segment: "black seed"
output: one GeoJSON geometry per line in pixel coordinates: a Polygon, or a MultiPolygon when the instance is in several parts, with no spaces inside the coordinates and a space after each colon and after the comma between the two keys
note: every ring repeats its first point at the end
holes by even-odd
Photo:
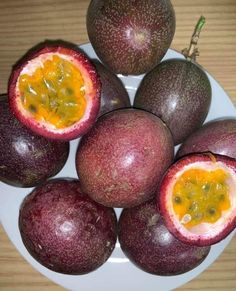
{"type": "Polygon", "coordinates": [[[64,77],[62,76],[64,75],[59,75],[57,79],[58,79],[59,82],[62,82],[64,77]]]}
{"type": "Polygon", "coordinates": [[[210,184],[206,184],[204,185],[203,185],[202,189],[206,192],[208,192],[210,189],[210,184]]]}
{"type": "Polygon", "coordinates": [[[198,207],[197,203],[195,202],[193,202],[189,207],[190,212],[191,211],[195,211],[198,207]]]}
{"type": "Polygon", "coordinates": [[[220,201],[224,201],[225,199],[225,195],[223,194],[221,194],[218,196],[220,201]]]}
{"type": "Polygon", "coordinates": [[[177,204],[181,204],[182,203],[182,199],[178,196],[177,195],[174,199],[175,203],[177,204]]]}
{"type": "Polygon", "coordinates": [[[75,91],[71,88],[66,88],[66,94],[68,95],[72,95],[74,92],[75,91]]]}
{"type": "Polygon", "coordinates": [[[37,109],[34,105],[30,104],[28,108],[30,112],[35,113],[37,112],[37,109]]]}
{"type": "Polygon", "coordinates": [[[208,213],[211,215],[215,215],[216,211],[216,209],[212,207],[208,209],[208,213]]]}

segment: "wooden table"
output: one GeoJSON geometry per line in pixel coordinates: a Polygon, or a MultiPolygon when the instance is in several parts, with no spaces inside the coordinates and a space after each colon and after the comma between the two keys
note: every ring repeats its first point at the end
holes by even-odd
{"type": "MultiPolygon", "coordinates": [[[[0,93],[6,92],[8,78],[12,66],[29,48],[46,39],[62,39],[79,44],[88,42],[88,37],[86,31],[85,18],[89,0],[0,0],[0,93]]],[[[236,0],[172,0],[176,12],[177,24],[175,37],[171,47],[180,51],[188,45],[189,40],[198,17],[202,14],[206,17],[207,22],[200,39],[200,52],[199,63],[213,75],[226,90],[236,105],[236,0]]],[[[9,240],[0,226],[0,290],[9,291],[63,290],[34,270],[18,253],[9,240]]],[[[201,275],[178,290],[236,290],[236,236],[217,261],[201,275]]]]}

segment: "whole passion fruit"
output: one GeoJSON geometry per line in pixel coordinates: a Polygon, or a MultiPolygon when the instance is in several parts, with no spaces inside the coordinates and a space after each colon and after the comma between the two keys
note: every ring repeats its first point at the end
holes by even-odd
{"type": "Polygon", "coordinates": [[[160,190],[157,194],[161,212],[165,220],[166,225],[172,234],[185,243],[201,246],[214,244],[225,238],[236,226],[236,197],[235,193],[236,183],[236,160],[225,156],[216,155],[210,154],[194,154],[186,156],[175,163],[168,169],[161,183],[160,190]]]}
{"type": "Polygon", "coordinates": [[[37,188],[25,198],[20,208],[19,221],[19,228],[23,242],[30,254],[39,262],[46,267],[54,271],[61,273],[78,275],[90,272],[101,266],[108,258],[111,254],[114,248],[117,236],[117,222],[115,213],[113,209],[102,206],[93,201],[86,195],[81,192],[80,185],[77,180],[52,180],[37,188]]]}
{"type": "Polygon", "coordinates": [[[222,119],[214,120],[205,124],[199,129],[190,135],[184,142],[180,147],[177,153],[177,158],[181,157],[187,154],[198,152],[205,152],[209,151],[213,153],[228,156],[236,159],[236,118],[223,118],[222,119]]]}
{"type": "Polygon", "coordinates": [[[11,110],[22,123],[38,134],[48,138],[63,140],[69,140],[77,138],[85,133],[95,123],[99,110],[101,85],[97,74],[95,68],[89,60],[82,52],[75,48],[64,45],[49,44],[42,44],[38,50],[31,52],[14,66],[9,81],[9,102],[11,110]]]}
{"type": "Polygon", "coordinates": [[[162,62],[144,77],[136,93],[134,101],[134,107],[146,110],[155,114],[163,120],[170,129],[176,145],[183,142],[190,134],[199,128],[205,120],[209,110],[211,102],[211,85],[205,72],[197,65],[187,60],[177,59],[169,59],[169,60],[162,62]]]}
{"type": "Polygon", "coordinates": [[[65,164],[67,160],[69,152],[69,142],[63,141],[53,141],[37,135],[21,124],[12,114],[9,109],[6,95],[2,95],[0,98],[0,175],[0,181],[4,182],[11,185],[21,187],[32,187],[57,174],[65,164]]]}
{"type": "Polygon", "coordinates": [[[136,93],[134,103],[134,107],[143,109],[149,111],[158,116],[163,120],[170,129],[173,136],[175,145],[182,143],[191,133],[201,127],[208,114],[211,102],[211,85],[206,73],[195,61],[198,51],[196,47],[200,32],[205,22],[205,17],[200,17],[195,28],[191,41],[189,49],[184,50],[185,59],[172,59],[162,62],[144,77],[136,93]]]}
{"type": "Polygon", "coordinates": [[[107,68],[100,62],[97,60],[92,60],[95,66],[101,82],[101,103],[100,110],[98,116],[100,116],[108,112],[115,110],[115,109],[131,107],[131,105],[128,93],[120,79],[111,71],[107,68]]]}
{"type": "Polygon", "coordinates": [[[145,271],[156,275],[167,276],[171,276],[181,274],[191,270],[198,266],[206,257],[210,250],[210,246],[203,247],[193,246],[182,243],[171,234],[166,227],[164,221],[157,208],[155,200],[152,200],[135,207],[123,210],[120,217],[118,227],[118,237],[121,248],[128,258],[138,267],[145,271]]]}
{"type": "Polygon", "coordinates": [[[96,201],[107,206],[116,207],[129,207],[137,205],[153,197],[160,180],[164,172],[173,160],[173,141],[169,130],[159,118],[152,114],[142,110],[132,109],[121,109],[106,114],[100,117],[93,128],[85,135],[82,138],[78,147],[76,157],[76,167],[83,191],[96,201]]]}
{"type": "Polygon", "coordinates": [[[149,1],[145,0],[134,1],[120,0],[111,0],[109,1],[103,0],[90,1],[87,13],[87,30],[90,41],[94,49],[101,61],[115,73],[120,73],[126,75],[138,75],[146,72],[150,70],[159,63],[169,48],[173,38],[175,30],[175,14],[170,1],[168,0],[149,1]]]}

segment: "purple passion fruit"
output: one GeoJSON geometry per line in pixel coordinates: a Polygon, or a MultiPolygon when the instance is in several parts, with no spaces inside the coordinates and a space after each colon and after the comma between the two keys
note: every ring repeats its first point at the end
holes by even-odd
{"type": "Polygon", "coordinates": [[[207,123],[203,125],[200,129],[196,131],[187,138],[178,150],[177,155],[178,158],[183,156],[187,154],[198,152],[206,152],[208,151],[217,154],[228,156],[236,159],[236,119],[231,118],[215,120],[207,123]]]}
{"type": "Polygon", "coordinates": [[[83,191],[96,201],[107,206],[114,207],[129,207],[137,205],[147,200],[152,198],[161,179],[164,172],[173,160],[173,141],[169,130],[159,118],[152,114],[142,110],[132,109],[121,109],[106,114],[100,117],[94,126],[87,134],[83,136],[78,147],[76,157],[76,167],[83,191]]]}
{"type": "Polygon", "coordinates": [[[161,183],[160,190],[157,194],[161,212],[164,218],[169,231],[180,240],[186,243],[201,246],[214,244],[223,239],[233,231],[236,226],[236,196],[235,192],[236,184],[236,160],[225,156],[209,154],[193,154],[184,157],[172,165],[167,171],[161,183]]]}
{"type": "Polygon", "coordinates": [[[175,29],[175,14],[170,1],[168,0],[149,1],[143,0],[137,1],[115,0],[107,1],[102,0],[98,1],[91,1],[87,13],[87,30],[90,41],[94,49],[101,61],[115,73],[120,73],[126,75],[138,75],[147,72],[160,62],[170,45],[174,35],[175,29]]]}
{"type": "Polygon", "coordinates": [[[206,257],[210,251],[210,247],[200,247],[188,245],[183,243],[177,239],[170,233],[166,227],[163,219],[156,207],[156,202],[152,200],[135,207],[123,210],[120,217],[118,227],[118,237],[122,250],[131,261],[133,263],[138,267],[145,271],[156,275],[167,276],[171,276],[181,274],[190,271],[199,265],[206,257]]]}
{"type": "Polygon", "coordinates": [[[108,112],[115,110],[115,109],[131,107],[129,96],[123,84],[119,78],[112,72],[108,69],[100,62],[97,60],[92,60],[94,65],[95,65],[98,75],[99,75],[102,87],[101,88],[101,104],[100,108],[99,115],[100,116],[108,112]]]}
{"type": "Polygon", "coordinates": [[[8,90],[10,107],[17,119],[36,133],[47,138],[62,140],[71,140],[79,137],[89,130],[95,122],[99,111],[100,103],[100,95],[101,87],[99,78],[94,67],[87,57],[80,51],[69,47],[57,45],[46,45],[41,48],[28,55],[24,58],[14,67],[10,77],[8,90]]]}
{"type": "Polygon", "coordinates": [[[200,127],[205,120],[209,110],[211,102],[211,85],[205,72],[198,66],[191,61],[180,59],[169,59],[169,60],[162,62],[144,77],[136,93],[134,103],[134,107],[146,110],[158,116],[164,121],[171,131],[176,145],[183,142],[189,135],[200,127]]]}
{"type": "Polygon", "coordinates": [[[76,275],[88,273],[100,267],[110,256],[114,248],[117,236],[117,222],[115,213],[113,209],[102,206],[93,201],[86,195],[81,192],[79,182],[75,180],[51,180],[51,181],[35,189],[30,195],[26,196],[20,209],[19,220],[19,227],[22,239],[25,246],[31,255],[39,262],[46,267],[56,272],[76,275]]]}
{"type": "Polygon", "coordinates": [[[57,174],[63,167],[68,157],[69,151],[69,143],[64,141],[57,141],[49,140],[43,137],[36,135],[18,121],[12,114],[9,109],[6,95],[2,95],[0,98],[0,149],[1,147],[0,156],[0,180],[8,184],[19,187],[32,187],[57,174]]]}

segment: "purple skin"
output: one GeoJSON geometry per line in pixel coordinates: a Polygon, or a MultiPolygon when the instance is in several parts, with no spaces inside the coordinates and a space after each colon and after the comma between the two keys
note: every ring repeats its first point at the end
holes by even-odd
{"type": "Polygon", "coordinates": [[[144,78],[136,93],[134,103],[134,107],[146,110],[160,117],[170,129],[173,135],[175,145],[181,143],[194,131],[201,127],[207,116],[211,102],[211,86],[207,76],[203,70],[197,65],[190,61],[178,59],[171,59],[161,63],[149,73],[144,78]]]}
{"type": "Polygon", "coordinates": [[[152,114],[142,110],[132,109],[122,109],[111,112],[100,117],[95,125],[89,133],[83,136],[78,147],[76,157],[76,167],[83,191],[96,201],[104,205],[112,207],[129,207],[137,205],[153,197],[163,174],[173,160],[173,153],[174,149],[172,137],[169,130],[159,118],[152,114]]]}
{"type": "Polygon", "coordinates": [[[101,84],[102,84],[101,95],[101,104],[99,113],[98,117],[108,112],[115,110],[115,109],[131,107],[129,96],[124,86],[119,78],[112,72],[108,69],[101,63],[97,60],[92,60],[92,61],[96,68],[98,75],[99,73],[101,84]]]}
{"type": "Polygon", "coordinates": [[[125,254],[136,266],[149,273],[164,276],[169,276],[181,274],[190,271],[199,265],[206,257],[210,251],[210,247],[198,247],[185,244],[176,239],[168,230],[165,225],[163,219],[156,208],[156,200],[151,200],[136,207],[123,210],[120,217],[118,227],[118,238],[122,249],[125,254]]]}
{"type": "Polygon", "coordinates": [[[143,0],[137,1],[113,0],[109,1],[101,0],[90,1],[87,13],[87,30],[90,41],[100,60],[115,73],[120,73],[124,75],[138,75],[147,72],[157,65],[163,57],[170,46],[175,32],[175,14],[170,1],[168,0],[149,1],[143,0]]]}
{"type": "Polygon", "coordinates": [[[92,271],[104,264],[111,254],[114,248],[117,237],[117,221],[115,213],[113,209],[102,206],[93,201],[86,195],[81,192],[79,180],[54,179],[37,188],[29,195],[25,199],[20,209],[19,220],[19,227],[22,239],[25,246],[31,255],[40,263],[46,267],[56,272],[75,275],[84,274],[92,271]]]}
{"type": "Polygon", "coordinates": [[[236,159],[236,118],[222,118],[221,119],[215,120],[207,123],[202,127],[187,138],[180,148],[177,153],[177,159],[187,154],[198,152],[211,152],[217,154],[228,156],[236,159]]]}
{"type": "Polygon", "coordinates": [[[1,95],[0,98],[0,149],[1,147],[0,156],[0,180],[5,183],[18,187],[32,187],[57,174],[64,166],[67,160],[69,152],[69,143],[49,140],[43,137],[41,137],[33,133],[19,122],[8,109],[7,95],[1,95]]]}

